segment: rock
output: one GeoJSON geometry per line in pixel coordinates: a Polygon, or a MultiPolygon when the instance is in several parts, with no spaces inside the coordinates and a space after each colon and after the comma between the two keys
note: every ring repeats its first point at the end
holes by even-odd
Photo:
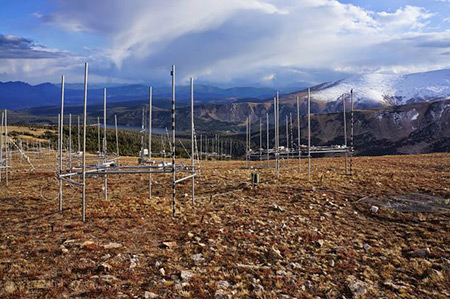
{"type": "Polygon", "coordinates": [[[182,270],[180,274],[181,279],[184,281],[189,281],[193,276],[194,278],[194,273],[190,272],[192,271],[186,270],[182,270]]]}
{"type": "Polygon", "coordinates": [[[160,296],[152,292],[146,291],[145,290],[144,297],[146,299],[158,298],[160,296]]]}
{"type": "Polygon", "coordinates": [[[165,276],[165,269],[164,268],[160,268],[159,271],[159,273],[163,276],[165,276]]]}
{"type": "Polygon", "coordinates": [[[99,278],[107,282],[113,283],[111,282],[116,281],[118,280],[115,276],[111,275],[100,275],[99,278]]]}
{"type": "Polygon", "coordinates": [[[373,213],[377,213],[379,209],[379,207],[375,206],[371,206],[370,211],[373,213]]]}
{"type": "Polygon", "coordinates": [[[215,298],[220,299],[226,299],[230,298],[227,294],[223,289],[219,289],[215,292],[214,296],[215,298]]]}
{"type": "Polygon", "coordinates": [[[68,253],[69,251],[64,245],[60,245],[60,249],[62,254],[68,253]]]}
{"type": "Polygon", "coordinates": [[[282,256],[280,251],[273,246],[272,246],[270,250],[269,251],[269,257],[272,259],[283,259],[283,256],[282,256]]]}
{"type": "Polygon", "coordinates": [[[205,262],[205,260],[201,253],[197,254],[195,254],[191,255],[191,258],[194,262],[199,263],[205,262]]]}
{"type": "Polygon", "coordinates": [[[329,265],[331,266],[329,267],[334,267],[335,265],[335,261],[334,260],[330,260],[329,265]]]}
{"type": "Polygon", "coordinates": [[[15,283],[12,281],[7,281],[4,285],[4,289],[7,294],[11,294],[15,292],[17,288],[16,287],[15,283]]]}
{"type": "Polygon", "coordinates": [[[316,243],[318,247],[323,247],[324,241],[323,239],[319,239],[319,241],[318,239],[316,243]]]}
{"type": "Polygon", "coordinates": [[[353,295],[353,297],[361,297],[366,294],[368,290],[367,285],[366,283],[357,279],[356,278],[355,276],[351,275],[347,278],[347,285],[349,289],[353,295]]]}
{"type": "Polygon", "coordinates": [[[429,248],[423,248],[421,249],[410,251],[406,254],[411,257],[425,257],[430,256],[431,252],[429,248]]]}
{"type": "Polygon", "coordinates": [[[284,208],[282,208],[282,207],[275,204],[274,204],[269,208],[273,211],[284,212],[284,208]]]}
{"type": "Polygon", "coordinates": [[[106,249],[117,249],[122,247],[123,245],[119,243],[113,242],[111,242],[105,245],[103,245],[103,248],[106,249]]]}
{"type": "Polygon", "coordinates": [[[130,259],[130,269],[132,269],[136,267],[139,261],[139,259],[137,255],[132,255],[132,257],[130,259]]]}
{"type": "Polygon", "coordinates": [[[177,243],[174,241],[164,241],[166,242],[161,242],[163,243],[159,246],[162,248],[173,248],[177,246],[177,243]]]}
{"type": "Polygon", "coordinates": [[[256,284],[252,284],[253,288],[253,291],[256,296],[261,297],[264,295],[264,287],[262,285],[256,284]]]}
{"type": "Polygon", "coordinates": [[[230,287],[230,283],[227,281],[224,280],[216,282],[216,284],[217,288],[222,289],[228,289],[230,287]]]}
{"type": "Polygon", "coordinates": [[[84,242],[83,242],[80,247],[83,249],[92,250],[94,250],[98,248],[98,245],[93,241],[89,240],[84,242]]]}
{"type": "Polygon", "coordinates": [[[365,251],[369,251],[371,248],[371,246],[370,245],[366,243],[366,244],[363,245],[363,247],[365,251]]]}
{"type": "Polygon", "coordinates": [[[112,270],[112,266],[105,262],[104,262],[100,264],[98,268],[97,268],[99,272],[110,272],[112,270]]]}
{"type": "Polygon", "coordinates": [[[32,282],[32,285],[34,289],[48,289],[52,287],[52,283],[50,281],[42,280],[36,280],[32,282]]]}

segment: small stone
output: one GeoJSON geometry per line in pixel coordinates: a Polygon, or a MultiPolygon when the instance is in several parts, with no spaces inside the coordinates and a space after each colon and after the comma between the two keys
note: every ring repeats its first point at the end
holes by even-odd
{"type": "Polygon", "coordinates": [[[216,282],[216,284],[217,288],[222,289],[228,289],[230,287],[230,283],[227,281],[224,280],[216,282]]]}
{"type": "Polygon", "coordinates": [[[431,253],[430,249],[428,248],[417,249],[419,250],[410,251],[406,254],[411,257],[426,257],[430,255],[431,253]]]}
{"type": "Polygon", "coordinates": [[[160,268],[159,271],[159,273],[163,276],[165,276],[165,269],[164,268],[160,268]]]}
{"type": "Polygon", "coordinates": [[[60,245],[60,249],[62,254],[68,253],[69,251],[64,245],[60,245]]]}
{"type": "Polygon", "coordinates": [[[83,242],[80,247],[84,249],[88,249],[91,250],[97,247],[97,244],[93,241],[89,240],[84,242],[83,242]]]}
{"type": "Polygon", "coordinates": [[[363,245],[363,247],[365,251],[369,251],[371,248],[371,246],[370,245],[366,243],[366,244],[363,245]]]}
{"type": "Polygon", "coordinates": [[[366,283],[355,278],[357,277],[350,275],[347,279],[349,289],[355,298],[364,296],[367,292],[368,291],[366,283]]]}
{"type": "Polygon", "coordinates": [[[99,271],[102,272],[110,272],[112,270],[112,266],[105,262],[103,262],[103,264],[102,262],[98,268],[99,271]]]}
{"type": "Polygon", "coordinates": [[[191,255],[191,259],[195,262],[198,263],[196,262],[200,263],[205,262],[205,260],[201,253],[197,254],[195,254],[191,255]]]}
{"type": "Polygon", "coordinates": [[[164,241],[166,242],[162,242],[162,245],[161,243],[160,247],[165,248],[173,248],[177,246],[177,243],[174,241],[164,241]]]}
{"type": "Polygon", "coordinates": [[[111,242],[105,245],[103,245],[103,248],[106,249],[117,249],[122,247],[122,244],[114,242],[111,242]]]}
{"type": "Polygon", "coordinates": [[[220,299],[225,299],[229,298],[229,297],[226,292],[222,289],[218,289],[215,293],[214,296],[215,298],[220,299]]]}
{"type": "Polygon", "coordinates": [[[284,257],[281,254],[281,252],[273,246],[272,246],[270,250],[269,251],[269,257],[273,259],[281,259],[284,257]]]}
{"type": "Polygon", "coordinates": [[[160,296],[152,292],[146,291],[145,290],[144,297],[146,299],[158,298],[160,296]]]}
{"type": "Polygon", "coordinates": [[[194,275],[191,271],[187,270],[182,270],[180,274],[181,279],[184,281],[189,281],[194,275]]]}
{"type": "Polygon", "coordinates": [[[324,244],[324,240],[323,239],[319,239],[319,241],[318,239],[316,243],[318,247],[323,247],[324,244]]]}
{"type": "Polygon", "coordinates": [[[14,282],[12,281],[7,281],[4,285],[4,289],[6,293],[11,294],[15,292],[16,290],[16,286],[14,282]]]}
{"type": "Polygon", "coordinates": [[[379,209],[379,207],[375,206],[371,206],[370,211],[373,213],[377,213],[379,209]]]}
{"type": "Polygon", "coordinates": [[[38,289],[47,289],[51,288],[51,282],[44,280],[36,280],[32,282],[33,288],[38,289]]]}
{"type": "Polygon", "coordinates": [[[330,260],[329,265],[331,266],[329,267],[334,267],[335,265],[335,261],[334,260],[330,260]]]}

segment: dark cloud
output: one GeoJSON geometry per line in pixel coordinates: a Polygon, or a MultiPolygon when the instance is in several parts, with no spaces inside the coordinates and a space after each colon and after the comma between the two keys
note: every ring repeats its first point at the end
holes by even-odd
{"type": "Polygon", "coordinates": [[[58,58],[62,57],[67,56],[67,53],[48,48],[43,46],[34,44],[32,40],[22,37],[12,35],[8,35],[0,34],[0,59],[45,59],[58,58]]]}

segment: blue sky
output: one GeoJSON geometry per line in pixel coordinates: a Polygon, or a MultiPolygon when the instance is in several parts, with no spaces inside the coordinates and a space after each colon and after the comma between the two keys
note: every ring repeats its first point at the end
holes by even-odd
{"type": "Polygon", "coordinates": [[[343,78],[350,75],[371,72],[394,73],[407,73],[446,68],[450,68],[450,0],[255,0],[125,0],[54,0],[12,1],[0,0],[0,81],[26,81],[34,84],[47,81],[57,82],[61,74],[65,74],[68,82],[81,82],[84,62],[90,62],[90,81],[100,83],[142,83],[156,86],[170,83],[169,71],[171,64],[176,64],[179,83],[186,83],[191,76],[201,83],[210,83],[223,86],[243,86],[248,85],[278,87],[314,84],[343,78]]]}

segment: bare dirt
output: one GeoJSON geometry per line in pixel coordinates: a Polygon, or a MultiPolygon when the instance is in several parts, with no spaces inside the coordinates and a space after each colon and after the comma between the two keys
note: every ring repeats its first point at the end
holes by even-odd
{"type": "MultiPolygon", "coordinates": [[[[15,158],[8,188],[0,182],[0,297],[147,297],[235,298],[248,297],[283,298],[346,298],[357,297],[448,298],[450,294],[450,154],[440,154],[354,158],[354,176],[344,175],[343,158],[313,159],[311,183],[307,181],[305,160],[300,174],[296,159],[282,165],[279,182],[275,180],[273,168],[250,170],[244,168],[246,162],[202,162],[200,177],[196,181],[196,204],[190,202],[190,181],[182,182],[177,189],[179,216],[172,219],[170,175],[153,176],[153,200],[148,199],[148,175],[109,176],[109,201],[103,199],[102,178],[89,178],[87,188],[87,222],[81,222],[81,189],[64,184],[64,212],[58,214],[58,183],[54,174],[56,159],[54,154],[41,159],[34,158],[35,172],[15,158]],[[380,203],[387,196],[418,193],[442,199],[439,212],[400,212],[382,205],[376,210],[358,200],[364,197],[376,198],[380,203]],[[251,171],[261,173],[261,182],[257,187],[250,184],[251,171]]],[[[134,163],[136,159],[128,158],[122,162],[134,163]]],[[[251,162],[256,166],[267,162],[251,162]]]]}

